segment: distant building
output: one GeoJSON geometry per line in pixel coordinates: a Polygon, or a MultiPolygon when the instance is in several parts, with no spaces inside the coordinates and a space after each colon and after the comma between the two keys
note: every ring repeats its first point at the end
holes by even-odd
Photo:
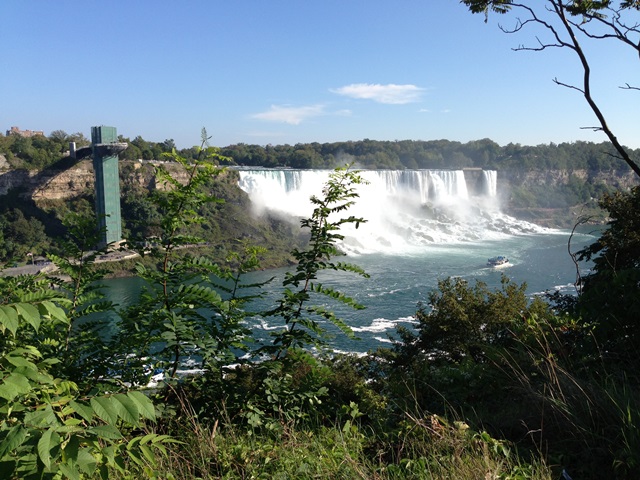
{"type": "Polygon", "coordinates": [[[25,137],[44,136],[44,132],[43,131],[21,130],[16,126],[12,126],[9,130],[6,131],[6,136],[13,135],[22,136],[20,137],[25,137]]]}

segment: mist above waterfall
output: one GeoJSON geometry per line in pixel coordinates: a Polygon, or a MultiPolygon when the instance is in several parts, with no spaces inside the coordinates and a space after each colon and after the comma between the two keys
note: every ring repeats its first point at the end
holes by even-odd
{"type": "MultiPolygon", "coordinates": [[[[427,245],[482,241],[520,234],[540,232],[545,229],[500,213],[496,171],[428,170],[362,170],[361,175],[369,184],[357,186],[359,197],[348,214],[365,218],[368,222],[360,225],[359,229],[347,229],[342,232],[346,237],[341,248],[352,253],[388,252],[393,253],[410,252],[423,249],[427,245]]],[[[240,171],[239,187],[250,195],[255,215],[270,214],[288,218],[296,222],[311,215],[313,207],[309,199],[313,195],[320,196],[331,170],[250,169],[240,171]]]]}

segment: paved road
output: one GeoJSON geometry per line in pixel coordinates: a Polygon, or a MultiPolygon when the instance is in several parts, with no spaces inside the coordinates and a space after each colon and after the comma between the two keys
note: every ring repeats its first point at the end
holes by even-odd
{"type": "Polygon", "coordinates": [[[6,268],[0,271],[0,276],[8,276],[31,275],[36,274],[42,271],[50,273],[58,269],[52,263],[45,265],[28,265],[17,267],[6,268]]]}
{"type": "MultiPolygon", "coordinates": [[[[53,263],[49,262],[44,265],[33,265],[29,264],[24,266],[7,268],[0,271],[0,276],[8,276],[31,275],[42,272],[47,273],[53,273],[58,269],[53,263]]],[[[130,258],[135,258],[139,255],[132,251],[125,251],[123,252],[118,251],[107,253],[109,254],[100,255],[96,258],[95,263],[117,261],[130,258]]]]}

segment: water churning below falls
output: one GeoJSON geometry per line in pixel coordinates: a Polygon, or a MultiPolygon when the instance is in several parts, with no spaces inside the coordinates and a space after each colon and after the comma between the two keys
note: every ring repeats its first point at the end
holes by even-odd
{"type": "MultiPolygon", "coordinates": [[[[497,239],[519,234],[542,233],[545,229],[503,214],[499,207],[499,190],[496,170],[363,170],[360,175],[369,183],[357,187],[359,197],[348,213],[365,219],[367,223],[356,229],[347,229],[341,233],[347,235],[341,248],[350,253],[368,253],[379,252],[394,253],[418,251],[429,245],[474,242],[497,239]]],[[[310,216],[313,208],[308,199],[313,195],[320,196],[331,170],[248,169],[240,171],[239,185],[250,197],[256,214],[268,213],[288,217],[294,220],[310,216]]]]}

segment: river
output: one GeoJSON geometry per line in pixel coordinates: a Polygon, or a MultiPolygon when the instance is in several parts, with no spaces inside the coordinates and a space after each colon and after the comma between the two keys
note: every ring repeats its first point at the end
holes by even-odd
{"type": "MultiPolygon", "coordinates": [[[[367,308],[357,311],[338,305],[336,312],[355,332],[359,340],[351,340],[338,333],[330,343],[332,350],[346,352],[364,352],[390,343],[397,325],[411,326],[419,302],[426,303],[430,292],[436,288],[438,280],[451,276],[460,277],[473,284],[476,280],[484,282],[490,287],[499,288],[502,274],[519,284],[526,281],[528,294],[532,296],[555,290],[573,294],[576,270],[566,248],[570,232],[562,230],[550,230],[544,233],[520,235],[489,241],[430,246],[422,251],[395,255],[380,253],[349,255],[344,260],[359,265],[370,275],[369,279],[341,272],[326,271],[321,281],[354,298],[367,308]],[[496,255],[506,255],[510,261],[509,266],[502,268],[489,268],[486,259],[496,255]]],[[[138,278],[105,280],[108,297],[122,308],[137,300],[143,282],[138,278]]],[[[281,284],[287,269],[254,272],[246,277],[246,283],[260,282],[274,276],[274,280],[264,288],[267,295],[261,304],[252,306],[251,310],[264,309],[275,304],[282,290],[281,284]]],[[[265,340],[270,332],[281,326],[276,319],[256,316],[247,320],[256,338],[265,340]]],[[[572,252],[591,243],[597,238],[585,230],[572,238],[572,252]]]]}
{"type": "MultiPolygon", "coordinates": [[[[364,352],[390,343],[397,325],[411,326],[418,304],[427,302],[429,293],[437,287],[438,280],[451,276],[460,277],[472,283],[478,280],[493,288],[499,288],[502,274],[519,283],[527,282],[527,292],[531,295],[557,290],[567,293],[575,293],[576,268],[567,250],[570,231],[546,229],[503,214],[500,208],[501,194],[498,171],[475,171],[449,170],[363,171],[367,183],[359,186],[357,203],[348,213],[368,220],[358,229],[342,229],[346,237],[340,248],[348,254],[342,260],[360,265],[371,276],[367,279],[341,272],[326,271],[320,281],[352,297],[367,308],[357,311],[338,305],[334,310],[355,332],[361,340],[351,341],[336,331],[330,347],[337,351],[364,352]],[[487,258],[503,255],[510,259],[509,266],[499,269],[487,267],[487,258]]],[[[240,170],[239,185],[250,197],[256,215],[268,213],[294,219],[309,217],[312,207],[308,200],[311,195],[320,195],[330,172],[325,170],[257,169],[240,170]]],[[[274,281],[265,288],[267,294],[264,301],[249,310],[256,311],[275,305],[282,290],[281,285],[286,269],[249,274],[246,283],[260,282],[274,276],[274,281]]],[[[110,299],[123,307],[135,300],[141,284],[139,279],[117,279],[108,282],[110,299]]],[[[281,327],[277,319],[256,317],[247,320],[257,339],[268,340],[268,333],[281,327]]],[[[572,239],[573,252],[593,242],[596,237],[585,228],[572,239]]]]}

